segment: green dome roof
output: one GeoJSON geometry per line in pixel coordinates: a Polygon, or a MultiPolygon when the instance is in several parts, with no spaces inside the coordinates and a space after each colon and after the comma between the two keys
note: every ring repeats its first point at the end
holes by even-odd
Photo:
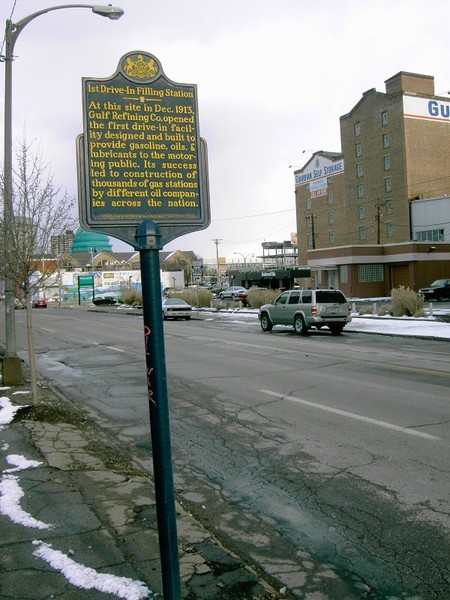
{"type": "Polygon", "coordinates": [[[89,232],[79,227],[75,235],[71,251],[71,253],[88,252],[92,250],[96,252],[107,251],[112,252],[112,245],[108,236],[104,234],[93,232],[89,232]]]}

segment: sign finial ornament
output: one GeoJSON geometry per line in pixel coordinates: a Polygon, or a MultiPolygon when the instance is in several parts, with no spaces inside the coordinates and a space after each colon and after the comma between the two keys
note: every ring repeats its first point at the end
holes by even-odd
{"type": "Polygon", "coordinates": [[[127,55],[122,65],[123,72],[133,78],[142,80],[155,78],[159,71],[159,66],[152,56],[145,56],[141,53],[137,54],[131,54],[127,55]]]}

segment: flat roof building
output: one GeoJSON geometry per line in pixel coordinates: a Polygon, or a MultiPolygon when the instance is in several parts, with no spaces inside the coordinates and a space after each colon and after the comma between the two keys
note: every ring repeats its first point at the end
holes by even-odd
{"type": "MultiPolygon", "coordinates": [[[[442,271],[450,271],[449,260],[450,239],[442,238],[439,256],[431,257],[417,246],[412,250],[394,252],[391,245],[425,241],[413,236],[411,201],[450,196],[450,99],[435,95],[433,76],[402,72],[385,81],[385,92],[369,89],[351,110],[340,118],[342,153],[316,152],[303,168],[295,171],[295,184],[299,262],[310,265],[316,276],[316,284],[339,286],[351,295],[386,294],[400,281],[415,289],[431,282],[434,277],[442,277],[442,271]],[[431,260],[431,270],[415,269],[414,264],[423,260],[431,260]],[[383,253],[373,248],[389,244],[391,251],[383,253]]],[[[436,222],[435,230],[445,229],[436,222]]],[[[436,220],[442,218],[442,211],[436,214],[436,220]]]]}

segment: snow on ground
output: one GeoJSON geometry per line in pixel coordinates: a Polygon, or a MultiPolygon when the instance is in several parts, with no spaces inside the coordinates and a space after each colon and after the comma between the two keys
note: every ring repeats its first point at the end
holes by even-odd
{"type": "MultiPolygon", "coordinates": [[[[395,335],[419,337],[430,337],[440,339],[450,339],[450,323],[439,321],[435,318],[441,314],[450,314],[446,311],[434,310],[433,316],[417,319],[409,317],[396,318],[387,316],[380,317],[376,316],[359,316],[355,313],[352,317],[352,322],[346,326],[344,331],[349,332],[359,332],[376,333],[388,335],[395,335]]],[[[231,309],[227,310],[214,311],[214,315],[220,315],[220,318],[227,318],[231,319],[235,322],[241,320],[247,322],[251,319],[258,323],[258,311],[254,309],[231,309]]],[[[199,309],[203,312],[210,312],[210,309],[199,309]]]]}
{"type": "MultiPolygon", "coordinates": [[[[144,583],[134,580],[105,573],[99,573],[93,569],[82,564],[77,563],[63,552],[53,549],[51,545],[35,539],[33,555],[45,561],[54,569],[62,573],[69,582],[80,589],[91,589],[110,594],[125,600],[135,600],[156,599],[157,595],[150,591],[144,583]]],[[[54,525],[40,521],[27,512],[23,510],[20,503],[25,494],[20,484],[20,477],[11,473],[39,467],[42,463],[18,454],[10,454],[5,457],[8,464],[13,465],[12,468],[4,469],[0,482],[0,514],[8,518],[19,526],[40,529],[55,529],[54,525]]],[[[16,413],[22,407],[13,405],[8,397],[3,395],[0,399],[0,430],[4,429],[7,425],[11,423],[16,413]]],[[[9,449],[9,445],[4,442],[0,449],[5,452],[9,449]]],[[[9,390],[9,387],[1,387],[0,391],[9,390]]]]}

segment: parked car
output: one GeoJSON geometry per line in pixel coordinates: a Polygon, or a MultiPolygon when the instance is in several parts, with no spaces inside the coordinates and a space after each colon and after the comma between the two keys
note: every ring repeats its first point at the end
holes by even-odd
{"type": "Polygon", "coordinates": [[[293,326],[296,333],[300,335],[306,335],[312,326],[319,330],[326,325],[333,335],[339,335],[347,323],[351,322],[351,310],[350,305],[343,293],[339,290],[331,289],[317,289],[300,290],[297,289],[283,292],[272,303],[261,306],[258,314],[262,331],[271,331],[275,325],[288,325],[293,326]]]}
{"type": "Polygon", "coordinates": [[[450,300],[450,279],[438,279],[433,282],[429,287],[421,288],[419,291],[428,302],[434,300],[439,301],[450,300]]]}
{"type": "Polygon", "coordinates": [[[47,308],[48,305],[47,300],[43,299],[35,299],[32,304],[32,307],[35,308],[47,308]]]}
{"type": "Polygon", "coordinates": [[[230,299],[240,301],[246,305],[247,303],[248,292],[247,289],[241,286],[231,286],[223,289],[219,294],[219,299],[230,299]]]}
{"type": "Polygon", "coordinates": [[[16,297],[14,300],[15,310],[19,310],[24,309],[26,308],[24,299],[18,298],[16,297]]]}
{"type": "Polygon", "coordinates": [[[222,287],[220,287],[214,286],[210,288],[210,292],[212,293],[213,297],[214,298],[219,297],[220,292],[222,291],[222,287]]]}
{"type": "Polygon", "coordinates": [[[182,319],[189,320],[191,316],[192,307],[187,302],[180,298],[173,297],[163,299],[162,303],[163,317],[164,320],[169,318],[176,319],[182,319]]]}
{"type": "Polygon", "coordinates": [[[108,295],[104,294],[106,295],[101,295],[97,296],[92,300],[93,304],[97,306],[104,305],[113,305],[117,303],[117,298],[112,295],[108,295]]]}

